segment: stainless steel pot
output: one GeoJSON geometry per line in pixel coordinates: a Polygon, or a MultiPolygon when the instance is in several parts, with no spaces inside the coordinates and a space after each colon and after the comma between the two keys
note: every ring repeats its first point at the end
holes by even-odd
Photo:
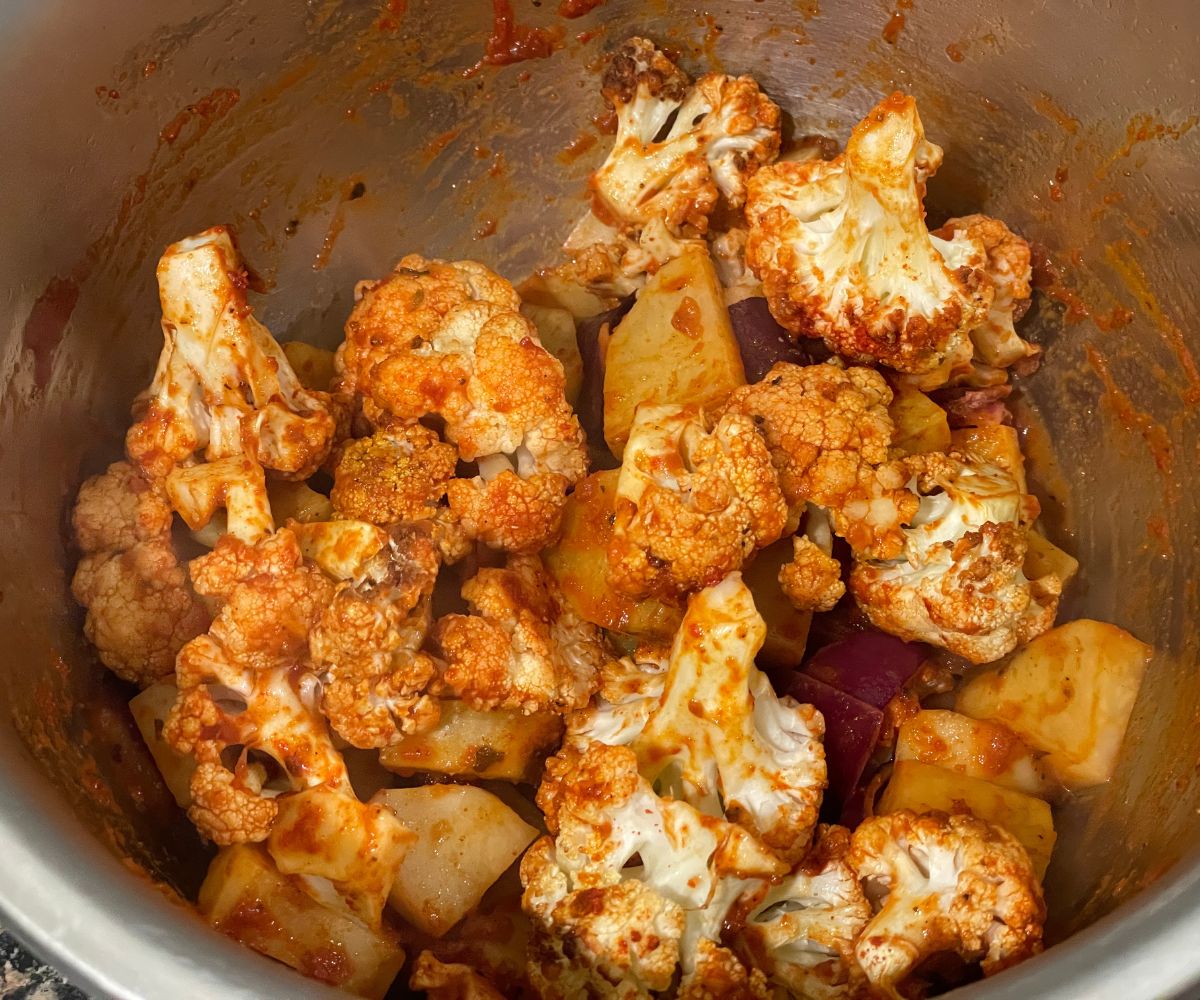
{"type": "Polygon", "coordinates": [[[117,454],[131,396],[147,382],[159,346],[152,267],[165,243],[220,221],[237,225],[245,254],[270,288],[259,310],[276,335],[334,343],[358,278],[383,272],[402,252],[481,257],[513,278],[549,256],[581,205],[582,182],[604,146],[587,147],[588,117],[601,110],[592,60],[634,30],[681,50],[685,64],[752,72],[791,113],[794,132],[841,135],[884,92],[898,86],[917,95],[930,136],[946,147],[946,164],[930,192],[934,214],[979,209],[1001,216],[1068,265],[1027,326],[1048,346],[1047,366],[1022,388],[1025,405],[1053,427],[1052,441],[1030,437],[1036,482],[1055,534],[1086,567],[1063,613],[1112,620],[1158,646],[1115,782],[1064,811],[1049,882],[1054,946],[1046,955],[961,995],[1120,998],[1181,996],[1200,981],[1199,783],[1196,519],[1199,378],[1190,357],[1199,273],[1196,15],[1189,0],[988,4],[974,0],[714,2],[706,6],[610,0],[580,21],[560,21],[552,3],[516,2],[522,20],[565,27],[562,48],[549,59],[462,75],[479,57],[491,21],[488,3],[396,2],[165,0],[153,5],[8,2],[1,8],[0,309],[4,324],[0,371],[0,640],[7,651],[1,670],[0,906],[5,924],[98,997],[330,995],[210,932],[173,895],[196,888],[199,843],[166,803],[121,707],[127,694],[89,659],[66,587],[73,557],[64,541],[63,514],[80,480],[117,454]]]}

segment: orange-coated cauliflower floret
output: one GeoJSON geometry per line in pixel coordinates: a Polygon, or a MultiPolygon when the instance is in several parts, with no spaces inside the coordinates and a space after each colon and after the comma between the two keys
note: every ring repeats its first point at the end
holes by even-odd
{"type": "Polygon", "coordinates": [[[163,738],[176,750],[211,768],[199,769],[193,781],[191,818],[203,834],[220,844],[262,839],[268,831],[259,826],[244,828],[239,817],[253,816],[261,820],[266,813],[250,809],[246,797],[261,797],[266,783],[281,780],[289,790],[323,784],[350,792],[344,764],[316,707],[317,683],[307,661],[308,630],[332,597],[334,582],[304,561],[295,538],[286,528],[253,548],[228,535],[222,539],[213,552],[192,562],[197,588],[221,603],[209,632],[195,637],[181,649],[175,666],[179,696],[164,725],[163,738]],[[213,767],[223,767],[232,777],[215,778],[213,767]],[[224,752],[237,747],[237,757],[231,761],[224,752]],[[214,812],[222,804],[230,810],[228,816],[214,812]]]}
{"type": "Polygon", "coordinates": [[[243,264],[226,227],[216,227],[167,247],[157,269],[165,343],[143,413],[127,434],[126,445],[130,458],[154,478],[164,478],[179,464],[188,464],[198,452],[208,461],[242,453],[264,467],[301,480],[320,467],[332,444],[336,424],[327,394],[304,389],[279,345],[253,314],[246,298],[247,280],[243,264]]]}
{"type": "Polygon", "coordinates": [[[1027,309],[1032,291],[1031,249],[1028,243],[1010,230],[1004,222],[981,214],[949,219],[932,235],[952,241],[962,232],[981,245],[986,255],[985,262],[977,263],[992,284],[994,293],[986,316],[969,332],[977,359],[993,369],[1036,364],[1042,349],[1023,340],[1015,331],[1014,322],[1027,309]]]}
{"type": "Polygon", "coordinates": [[[431,624],[430,602],[439,567],[438,553],[427,525],[421,523],[392,527],[385,545],[348,579],[342,582],[315,622],[308,638],[312,660],[322,682],[321,707],[337,734],[359,748],[379,748],[399,741],[403,735],[432,727],[439,717],[438,702],[426,691],[439,674],[434,659],[420,651],[431,624]]]}
{"type": "Polygon", "coordinates": [[[172,513],[161,491],[129,463],[119,461],[81,486],[72,517],[75,536],[83,554],[72,581],[72,595],[87,611],[83,630],[104,664],[120,677],[143,687],[171,676],[179,648],[208,627],[208,614],[194,593],[175,552],[170,537],[172,513]]]}
{"type": "Polygon", "coordinates": [[[396,523],[430,519],[436,514],[447,483],[454,475],[457,458],[456,449],[431,430],[416,422],[406,421],[377,431],[370,436],[348,442],[343,447],[334,468],[334,483],[330,496],[336,516],[365,521],[385,527],[396,523]]]}
{"type": "Polygon", "coordinates": [[[820,826],[813,849],[782,881],[764,886],[751,905],[735,945],[750,966],[761,969],[771,981],[785,988],[790,995],[818,1000],[854,1000],[867,995],[865,978],[855,959],[855,946],[872,913],[857,876],[845,861],[851,843],[849,830],[835,826],[820,826]]]}
{"type": "Polygon", "coordinates": [[[613,531],[608,553],[611,584],[634,598],[655,595],[677,597],[716,582],[738,569],[755,550],[776,541],[784,530],[787,512],[766,443],[751,419],[735,414],[725,415],[712,426],[695,407],[640,406],[626,446],[616,490],[613,531]]]}
{"type": "Polygon", "coordinates": [[[505,568],[483,568],[463,586],[462,595],[472,611],[471,615],[449,614],[438,621],[432,636],[446,663],[442,681],[458,697],[478,709],[511,708],[530,713],[546,710],[564,711],[584,706],[597,686],[597,672],[608,657],[599,629],[577,617],[535,555],[512,555],[505,568]]]}
{"type": "Polygon", "coordinates": [[[855,956],[873,987],[886,996],[899,998],[910,974],[930,955],[952,951],[968,962],[979,962],[985,975],[996,973],[1040,951],[1045,910],[1041,889],[1025,849],[1007,832],[969,815],[917,814],[904,811],[868,819],[855,830],[847,860],[862,881],[868,898],[875,900],[876,912],[858,939],[855,956]]]}
{"type": "Polygon", "coordinates": [[[538,800],[552,834],[534,843],[522,860],[523,905],[534,921],[535,939],[529,962],[530,980],[541,997],[563,999],[581,996],[639,997],[669,988],[678,967],[691,984],[708,969],[725,980],[733,974],[724,950],[718,944],[730,912],[743,894],[782,874],[787,868],[737,825],[701,813],[684,802],[659,797],[638,773],[636,756],[630,749],[594,743],[581,750],[570,748],[550,760],[538,800]],[[635,855],[641,860],[637,867],[628,866],[635,855]]]}
{"type": "Polygon", "coordinates": [[[801,366],[779,361],[761,382],[733,391],[724,412],[751,418],[765,437],[794,523],[808,503],[827,509],[837,534],[845,538],[853,549],[886,558],[898,552],[905,542],[900,529],[917,510],[917,500],[905,486],[909,477],[898,464],[887,462],[894,429],[887,408],[893,395],[881,375],[870,369],[826,364],[801,366]]]}
{"type": "Polygon", "coordinates": [[[430,951],[422,951],[415,961],[409,983],[410,989],[424,991],[428,1000],[505,1000],[505,995],[471,967],[460,963],[442,963],[430,951]]]}
{"type": "Polygon", "coordinates": [[[479,463],[479,476],[449,483],[450,511],[475,535],[494,547],[516,550],[540,548],[557,532],[567,487],[587,474],[583,433],[566,399],[562,364],[542,347],[534,325],[519,313],[520,301],[509,283],[478,263],[433,261],[415,255],[403,259],[389,278],[360,286],[361,298],[346,326],[346,340],[337,355],[342,387],[364,396],[364,412],[378,424],[384,415],[409,421],[435,415],[445,421],[445,438],[457,446],[461,459],[479,463]]]}
{"type": "Polygon", "coordinates": [[[775,694],[766,676],[754,666],[767,629],[744,582],[737,573],[693,596],[676,635],[664,673],[641,652],[642,663],[622,661],[605,666],[603,693],[592,706],[570,717],[568,747],[580,747],[592,741],[629,747],[636,753],[640,774],[660,790],[710,816],[722,817],[743,827],[783,859],[793,863],[807,851],[826,784],[823,719],[814,708],[775,694]]]}
{"type": "Polygon", "coordinates": [[[850,590],[875,626],[908,641],[921,641],[941,646],[976,663],[992,662],[1053,626],[1062,581],[1052,574],[1030,582],[1023,573],[1029,528],[1039,511],[1036,498],[1022,493],[1013,476],[994,466],[970,463],[963,457],[934,453],[906,458],[903,463],[920,491],[919,509],[904,532],[904,549],[891,560],[858,559],[850,575],[850,590]]]}
{"type": "Polygon", "coordinates": [[[781,567],[778,576],[779,584],[784,594],[798,610],[805,611],[827,612],[833,608],[845,593],[841,564],[805,535],[796,535],[793,540],[793,560],[781,567]]]}
{"type": "Polygon", "coordinates": [[[968,332],[985,317],[993,289],[982,271],[983,247],[964,231],[948,241],[931,235],[924,224],[924,183],[941,162],[942,150],[926,140],[913,98],[897,93],[880,103],[854,130],[843,154],[834,159],[781,162],[761,169],[750,180],[746,211],[750,226],[746,259],[762,281],[773,315],[787,330],[824,339],[832,351],[859,362],[879,362],[900,371],[919,374],[969,364],[972,350],[968,332]]]}

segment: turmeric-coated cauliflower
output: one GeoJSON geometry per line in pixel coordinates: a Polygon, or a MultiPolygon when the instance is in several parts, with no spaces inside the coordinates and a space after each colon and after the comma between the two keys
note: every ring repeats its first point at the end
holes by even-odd
{"type": "Polygon", "coordinates": [[[615,517],[608,555],[611,585],[631,596],[678,597],[716,582],[740,567],[755,550],[776,541],[784,530],[787,512],[766,443],[752,420],[739,414],[727,414],[713,425],[694,407],[645,405],[638,409],[624,453],[615,496],[615,517]]]}
{"type": "Polygon", "coordinates": [[[541,997],[566,1000],[577,996],[640,997],[668,989],[678,967],[686,977],[700,963],[719,966],[724,949],[717,945],[732,907],[747,889],[782,874],[787,868],[740,827],[701,813],[684,802],[660,798],[638,773],[636,756],[630,749],[593,743],[582,750],[570,748],[550,760],[538,799],[551,834],[534,843],[522,860],[523,906],[535,922],[535,941],[529,964],[530,980],[541,997]]]}
{"type": "Polygon", "coordinates": [[[385,417],[414,420],[435,415],[445,421],[445,438],[456,446],[463,461],[479,463],[479,476],[448,483],[450,509],[469,534],[491,546],[511,551],[539,549],[558,531],[567,487],[587,474],[583,432],[565,397],[562,364],[542,347],[534,325],[519,313],[520,301],[510,284],[477,262],[446,263],[413,255],[403,258],[388,279],[360,285],[360,299],[348,321],[345,340],[337,355],[341,389],[364,396],[364,413],[379,425],[385,417]]]}
{"type": "Polygon", "coordinates": [[[924,223],[924,183],[941,162],[941,149],[926,140],[913,98],[897,93],[884,100],[854,129],[843,154],[831,161],[782,162],[763,168],[750,179],[746,211],[750,226],[746,257],[763,284],[774,317],[792,332],[825,339],[832,351],[856,361],[881,363],[902,372],[923,373],[971,361],[969,331],[985,317],[993,289],[980,267],[985,255],[981,245],[964,230],[949,240],[930,235],[924,223]]]}
{"type": "Polygon", "coordinates": [[[1029,528],[1039,512],[1036,498],[1022,493],[1012,475],[992,465],[969,463],[965,457],[932,453],[903,460],[920,493],[919,509],[904,532],[904,551],[891,560],[857,559],[851,572],[850,589],[875,626],[907,641],[920,641],[943,647],[975,663],[993,662],[1053,626],[1062,581],[1051,574],[1030,582],[1022,572],[1029,528]]]}
{"type": "Polygon", "coordinates": [[[178,752],[192,756],[200,764],[192,781],[192,803],[188,815],[202,833],[220,845],[265,839],[275,819],[275,804],[264,791],[268,782],[280,782],[289,790],[324,784],[350,792],[345,767],[317,707],[317,682],[307,662],[308,631],[333,594],[334,582],[317,569],[305,564],[294,536],[286,528],[253,547],[226,535],[212,552],[193,561],[193,581],[200,592],[220,605],[209,631],[193,639],[180,650],[176,665],[177,699],[164,725],[163,739],[178,752]]]}
{"type": "Polygon", "coordinates": [[[263,466],[295,479],[304,479],[319,467],[332,445],[336,422],[328,394],[303,388],[279,344],[253,314],[246,298],[247,276],[227,228],[216,227],[169,246],[157,267],[165,343],[143,412],[127,434],[126,446],[130,459],[152,477],[160,479],[201,452],[206,461],[244,454],[263,466]]]}
{"type": "Polygon", "coordinates": [[[969,815],[917,814],[904,811],[868,819],[855,830],[847,862],[855,870],[876,910],[857,942],[856,959],[873,987],[887,997],[901,998],[906,978],[930,955],[952,951],[968,962],[980,962],[985,976],[1000,971],[1040,951],[1045,910],[1041,889],[1026,852],[1008,832],[969,815]]]}
{"type": "Polygon", "coordinates": [[[793,560],[781,567],[778,576],[780,587],[793,606],[802,611],[829,612],[845,593],[841,563],[806,535],[801,534],[793,537],[793,560]]]}
{"type": "Polygon", "coordinates": [[[790,513],[793,528],[809,503],[828,510],[835,531],[857,551],[888,559],[898,553],[905,543],[901,528],[915,514],[918,501],[906,487],[909,476],[898,464],[887,461],[894,428],[887,409],[893,395],[880,374],[864,367],[844,368],[834,363],[802,366],[779,361],[759,383],[735,389],[723,411],[752,419],[768,445],[790,513]]]}
{"type": "Polygon", "coordinates": [[[952,242],[962,232],[981,245],[986,255],[986,261],[979,265],[994,289],[987,315],[969,331],[977,359],[993,369],[1035,364],[1042,351],[1016,334],[1014,324],[1018,309],[1022,315],[1027,307],[1032,290],[1031,250],[1028,243],[1010,230],[1004,222],[981,214],[949,219],[932,235],[952,242]]]}
{"type": "Polygon", "coordinates": [[[640,772],[657,791],[690,804],[706,815],[726,818],[744,827],[782,858],[792,863],[807,851],[826,782],[823,720],[815,708],[775,694],[766,676],[753,665],[767,630],[739,573],[693,596],[674,641],[665,675],[656,672],[652,664],[614,664],[615,676],[603,686],[609,696],[569,720],[569,743],[575,747],[589,740],[628,745],[637,755],[640,772]]]}
{"type": "Polygon", "coordinates": [[[142,687],[171,677],[176,655],[182,646],[209,626],[208,614],[196,596],[174,550],[170,537],[172,514],[162,490],[128,462],[117,462],[81,486],[71,518],[76,540],[83,554],[72,580],[72,596],[87,610],[83,630],[104,664],[118,676],[142,687]]]}
{"type": "Polygon", "coordinates": [[[858,878],[845,859],[850,847],[850,832],[843,827],[820,826],[813,849],[783,880],[763,887],[748,914],[737,940],[737,950],[751,966],[763,970],[772,982],[784,987],[790,995],[818,1000],[848,1000],[866,995],[866,983],[855,957],[855,946],[872,913],[858,878]]]}
{"type": "Polygon", "coordinates": [[[438,620],[433,633],[434,644],[446,663],[441,680],[455,695],[476,709],[515,708],[527,714],[548,710],[563,712],[584,706],[597,686],[597,671],[608,658],[600,630],[578,617],[535,555],[511,555],[505,568],[483,568],[463,586],[462,595],[470,607],[471,615],[449,614],[438,620]]]}
{"type": "Polygon", "coordinates": [[[780,111],[750,77],[731,78],[722,74],[707,74],[690,87],[687,76],[648,40],[636,37],[628,39],[615,53],[604,74],[602,90],[617,118],[617,133],[608,160],[592,175],[593,212],[599,219],[638,229],[658,219],[672,235],[703,235],[720,193],[736,208],[745,200],[747,178],[778,155],[780,111]]]}
{"type": "Polygon", "coordinates": [[[313,624],[308,640],[313,664],[321,679],[321,707],[333,728],[346,741],[359,748],[380,748],[399,741],[403,735],[432,727],[439,718],[438,700],[427,692],[439,673],[435,661],[421,650],[431,622],[431,596],[441,562],[428,525],[417,523],[390,528],[385,546],[340,584],[313,624]]]}

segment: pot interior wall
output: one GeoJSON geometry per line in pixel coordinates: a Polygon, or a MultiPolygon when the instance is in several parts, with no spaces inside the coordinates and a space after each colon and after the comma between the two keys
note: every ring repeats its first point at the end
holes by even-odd
{"type": "Polygon", "coordinates": [[[490,4],[389,3],[164,2],[151,6],[9,4],[3,24],[5,99],[0,125],[10,147],[0,166],[4,281],[0,416],[0,635],[8,652],[0,683],[8,730],[2,766],[23,773],[35,765],[85,824],[121,854],[184,892],[195,887],[201,848],[163,793],[121,707],[129,692],[99,670],[86,649],[68,587],[74,557],[64,539],[65,514],[79,481],[117,456],[131,398],[147,383],[159,348],[153,266],[168,241],[228,221],[266,288],[258,313],[279,338],[335,344],[358,279],[383,273],[402,253],[481,258],[514,280],[548,259],[583,205],[584,180],[607,146],[588,120],[600,111],[596,57],[632,32],[643,33],[680,51],[686,67],[752,73],[789,112],[792,132],[844,136],[862,113],[893,87],[916,94],[929,136],[946,148],[945,166],[930,188],[930,216],[979,210],[1002,217],[1066,265],[1067,279],[1044,292],[1025,329],[1048,347],[1044,370],[1021,385],[1022,404],[1053,428],[1052,440],[1031,439],[1035,478],[1053,536],[1084,563],[1062,617],[1088,615],[1124,626],[1158,647],[1116,780],[1065,811],[1049,882],[1054,934],[1062,936],[1104,914],[1178,861],[1197,835],[1200,675],[1196,670],[1195,460],[1200,381],[1188,350],[1200,263],[1191,107],[1196,71],[1186,0],[1128,4],[1009,5],[921,0],[894,9],[880,2],[608,3],[576,22],[516,0],[520,19],[562,29],[562,48],[548,59],[463,74],[482,55],[490,4]]]}

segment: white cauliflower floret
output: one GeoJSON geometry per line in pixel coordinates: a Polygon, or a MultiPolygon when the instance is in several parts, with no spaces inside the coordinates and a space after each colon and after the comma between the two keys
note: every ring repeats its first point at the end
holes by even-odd
{"type": "Polygon", "coordinates": [[[674,641],[665,676],[632,664],[620,665],[604,686],[610,695],[630,690],[628,697],[615,703],[607,698],[569,721],[572,744],[589,740],[621,742],[636,752],[641,773],[657,790],[692,805],[708,816],[723,816],[745,827],[785,860],[794,861],[807,851],[826,783],[822,717],[814,708],[776,695],[765,675],[754,666],[754,659],[766,635],[765,623],[756,611],[750,591],[736,573],[693,597],[674,641]]]}
{"type": "Polygon", "coordinates": [[[976,663],[992,662],[1052,627],[1062,582],[1052,574],[1030,582],[1022,572],[1029,528],[1039,512],[1036,498],[1022,493],[1012,475],[994,466],[969,463],[964,457],[934,453],[907,458],[905,462],[921,495],[919,510],[904,531],[906,540],[902,556],[888,561],[857,560],[850,576],[850,590],[875,626],[908,641],[921,641],[941,646],[976,663]]]}
{"type": "Polygon", "coordinates": [[[832,351],[857,361],[881,363],[903,372],[922,373],[969,364],[971,356],[970,330],[984,318],[992,296],[992,284],[979,268],[986,255],[981,244],[964,230],[948,241],[929,234],[924,221],[924,183],[941,162],[941,149],[926,140],[914,100],[897,92],[877,106],[854,130],[843,154],[831,161],[781,162],[760,170],[751,178],[746,211],[750,226],[746,258],[762,282],[774,316],[786,328],[805,335],[823,337],[832,351]]]}
{"type": "Polygon", "coordinates": [[[263,468],[254,459],[244,455],[233,455],[210,462],[175,468],[166,477],[165,490],[174,508],[193,532],[207,526],[219,508],[226,508],[225,532],[251,545],[266,538],[275,530],[263,468]]]}
{"type": "Polygon", "coordinates": [[[157,266],[165,343],[143,413],[127,434],[126,446],[129,457],[153,478],[164,478],[179,464],[189,464],[199,452],[207,461],[242,454],[290,478],[304,479],[319,467],[331,448],[335,427],[328,394],[304,389],[281,347],[252,313],[246,299],[246,272],[226,228],[219,226],[169,246],[157,266]]]}
{"type": "Polygon", "coordinates": [[[471,537],[507,551],[539,549],[553,537],[559,525],[568,487],[587,473],[583,432],[566,398],[562,364],[541,346],[534,324],[520,314],[520,300],[509,283],[480,264],[468,261],[450,263],[411,255],[402,259],[388,278],[359,286],[360,299],[346,325],[346,338],[337,355],[341,390],[362,395],[364,414],[379,426],[437,416],[444,421],[444,435],[465,462],[479,462],[479,476],[449,480],[446,487],[451,513],[471,537]]]}
{"type": "Polygon", "coordinates": [[[850,832],[843,827],[821,826],[812,852],[778,883],[764,886],[748,915],[737,941],[738,950],[751,966],[762,969],[771,981],[785,987],[791,995],[818,1000],[846,1000],[864,994],[865,981],[855,958],[855,946],[872,913],[857,876],[844,859],[850,847],[850,832]]]}
{"type": "Polygon", "coordinates": [[[530,961],[530,979],[541,997],[611,996],[638,997],[669,988],[677,967],[686,975],[714,958],[713,945],[733,904],[749,888],[782,874],[787,868],[738,826],[702,814],[684,802],[661,799],[638,773],[636,757],[629,749],[594,743],[582,751],[569,749],[550,761],[538,799],[551,833],[534,844],[522,860],[523,905],[535,923],[535,942],[530,961]],[[636,854],[641,864],[629,866],[636,854]]]}
{"type": "Polygon", "coordinates": [[[980,244],[987,255],[984,263],[975,265],[983,270],[993,287],[993,296],[986,316],[970,332],[976,358],[989,368],[1002,369],[1016,365],[1036,363],[1042,349],[1025,341],[1016,333],[1014,322],[1027,309],[1032,289],[1031,251],[1028,242],[1015,234],[1000,220],[978,214],[948,220],[933,235],[952,242],[963,233],[980,244]]]}
{"type": "Polygon", "coordinates": [[[472,611],[471,615],[449,614],[437,621],[432,638],[445,663],[442,679],[448,689],[473,707],[484,711],[499,708],[517,709],[527,714],[542,711],[566,711],[584,706],[597,686],[597,671],[609,659],[599,628],[579,618],[535,555],[513,555],[505,568],[483,568],[463,586],[462,595],[472,611]]]}
{"type": "Polygon", "coordinates": [[[906,979],[928,956],[952,951],[968,962],[979,962],[985,975],[996,973],[1040,951],[1045,910],[1041,890],[1026,852],[1009,833],[972,816],[932,813],[920,816],[904,811],[868,819],[855,830],[847,860],[861,880],[877,911],[858,939],[856,958],[873,987],[888,997],[901,998],[906,979]]]}
{"type": "Polygon", "coordinates": [[[751,418],[729,413],[712,426],[695,407],[639,406],[626,446],[616,490],[613,530],[608,555],[612,586],[629,595],[677,597],[718,581],[741,566],[754,551],[780,538],[788,515],[766,442],[751,418]]]}
{"type": "Polygon", "coordinates": [[[608,159],[592,176],[593,210],[597,218],[640,229],[653,220],[661,220],[671,234],[704,234],[719,192],[736,208],[744,202],[747,178],[761,165],[771,162],[778,153],[780,111],[751,78],[708,74],[689,87],[686,75],[648,41],[637,37],[627,40],[612,58],[603,79],[603,93],[617,115],[617,134],[608,159]]]}
{"type": "Polygon", "coordinates": [[[593,741],[615,746],[629,745],[640,735],[658,705],[662,695],[669,664],[670,649],[653,646],[641,646],[632,655],[607,663],[600,672],[600,684],[590,707],[567,715],[565,743],[581,749],[593,741]]]}

